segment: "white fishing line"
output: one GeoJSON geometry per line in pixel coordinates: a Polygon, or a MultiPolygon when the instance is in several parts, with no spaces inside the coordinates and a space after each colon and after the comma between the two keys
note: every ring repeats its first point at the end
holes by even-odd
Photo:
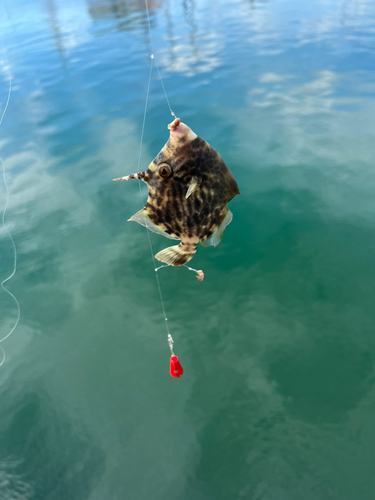
{"type": "MultiPolygon", "coordinates": [[[[138,160],[138,166],[137,170],[139,173],[142,151],[145,124],[149,97],[153,67],[154,57],[151,56],[151,60],[147,90],[144,112],[143,119],[141,134],[139,155],[138,160]]],[[[170,335],[168,323],[168,320],[166,316],[165,307],[160,285],[158,273],[157,274],[158,269],[155,268],[155,260],[152,242],[150,236],[150,234],[147,223],[147,218],[146,223],[147,233],[151,254],[154,267],[155,273],[161,304],[166,326],[167,334],[170,335]]],[[[141,196],[144,200],[146,205],[147,199],[144,198],[140,179],[138,179],[138,183],[141,196]]],[[[147,6],[147,0],[146,1],[147,6]]]]}
{"type": "MultiPolygon", "coordinates": [[[[144,132],[147,112],[149,97],[153,67],[155,63],[169,109],[173,117],[176,118],[175,114],[172,110],[170,104],[162,78],[162,77],[153,52],[153,41],[149,13],[148,0],[145,0],[149,34],[151,50],[152,50],[149,75],[145,105],[144,110],[139,152],[137,173],[140,169],[144,132]]],[[[147,233],[151,255],[155,272],[155,275],[163,313],[169,343],[172,338],[169,330],[168,321],[166,314],[164,302],[159,279],[158,272],[159,268],[155,267],[156,263],[149,229],[147,225],[147,218],[146,223],[147,233]]],[[[143,195],[140,178],[138,179],[138,183],[141,196],[144,200],[146,206],[147,200],[143,195]]]]}
{"type": "MultiPolygon", "coordinates": [[[[15,275],[17,268],[17,249],[13,237],[8,229],[5,221],[5,217],[8,206],[9,198],[9,190],[6,178],[6,171],[4,162],[0,157],[0,161],[2,165],[2,171],[3,179],[6,191],[6,200],[2,216],[2,224],[12,243],[14,254],[13,269],[10,275],[0,283],[1,288],[15,301],[17,308],[17,317],[15,323],[9,332],[5,336],[0,339],[0,343],[7,339],[14,331],[16,329],[20,319],[21,310],[20,309],[20,305],[16,297],[3,285],[10,280],[15,275]]],[[[1,42],[3,52],[6,60],[9,82],[8,94],[6,104],[0,119],[0,126],[2,125],[3,119],[9,104],[12,85],[11,86],[12,79],[8,60],[5,48],[1,42]]],[[[3,357],[0,363],[0,367],[4,364],[6,356],[5,351],[1,345],[0,347],[3,357]]]]}
{"type": "Polygon", "coordinates": [[[170,104],[161,74],[156,60],[155,59],[153,45],[153,41],[151,27],[150,21],[148,4],[148,0],[145,0],[146,9],[148,25],[149,34],[151,50],[152,50],[152,54],[151,56],[152,62],[155,62],[155,64],[158,74],[164,93],[170,112],[173,117],[176,118],[175,114],[171,108],[170,104]]]}

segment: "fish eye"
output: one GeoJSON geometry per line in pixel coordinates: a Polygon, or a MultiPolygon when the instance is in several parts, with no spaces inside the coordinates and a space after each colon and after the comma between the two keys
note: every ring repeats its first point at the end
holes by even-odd
{"type": "Polygon", "coordinates": [[[159,175],[164,178],[165,178],[169,177],[172,173],[172,169],[171,169],[170,165],[166,164],[161,164],[159,167],[158,172],[159,170],[159,175]]]}

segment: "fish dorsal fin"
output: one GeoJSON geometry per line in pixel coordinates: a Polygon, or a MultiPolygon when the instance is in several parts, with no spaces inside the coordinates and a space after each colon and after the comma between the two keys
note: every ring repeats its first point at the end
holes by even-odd
{"type": "Polygon", "coordinates": [[[232,220],[233,216],[232,212],[228,209],[228,211],[220,225],[210,237],[205,240],[201,241],[201,245],[205,247],[212,246],[216,247],[221,241],[225,228],[227,227],[232,220]]]}
{"type": "Polygon", "coordinates": [[[157,234],[162,235],[167,238],[178,241],[177,238],[174,237],[170,235],[154,223],[148,215],[145,208],[143,208],[131,217],[128,221],[134,221],[145,227],[151,231],[157,234]]]}

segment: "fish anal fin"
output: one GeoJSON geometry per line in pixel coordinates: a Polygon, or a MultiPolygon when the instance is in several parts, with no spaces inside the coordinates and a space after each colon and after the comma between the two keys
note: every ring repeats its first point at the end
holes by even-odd
{"type": "Polygon", "coordinates": [[[221,241],[225,229],[233,219],[233,215],[231,211],[228,209],[228,211],[220,225],[215,231],[212,235],[205,240],[201,241],[201,245],[205,247],[212,246],[216,247],[221,241]]]}
{"type": "Polygon", "coordinates": [[[184,265],[190,261],[193,257],[196,252],[197,245],[180,243],[180,245],[169,247],[159,252],[155,256],[155,258],[160,261],[172,266],[180,266],[184,265]]]}
{"type": "Polygon", "coordinates": [[[166,232],[154,223],[151,219],[147,213],[145,208],[143,208],[131,217],[128,221],[134,221],[145,227],[149,230],[157,234],[164,236],[164,237],[178,241],[177,239],[166,232]]]}

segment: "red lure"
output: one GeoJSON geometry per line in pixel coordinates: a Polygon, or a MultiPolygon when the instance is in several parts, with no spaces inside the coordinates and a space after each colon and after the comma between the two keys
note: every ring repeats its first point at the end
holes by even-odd
{"type": "Polygon", "coordinates": [[[172,377],[176,378],[181,377],[183,373],[183,369],[176,355],[172,355],[170,359],[170,373],[172,377]]]}

